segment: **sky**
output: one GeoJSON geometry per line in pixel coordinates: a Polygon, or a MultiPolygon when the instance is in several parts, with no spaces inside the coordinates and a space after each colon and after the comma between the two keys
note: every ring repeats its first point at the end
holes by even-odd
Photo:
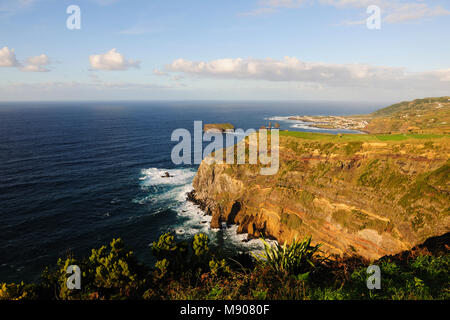
{"type": "Polygon", "coordinates": [[[394,102],[432,96],[450,95],[450,1],[446,0],[148,0],[0,0],[0,101],[95,100],[313,100],[394,102]],[[73,15],[77,11],[66,11],[73,4],[80,9],[79,20],[73,15]],[[79,28],[67,28],[71,25],[80,20],[79,28]],[[381,18],[377,20],[377,7],[381,18]]]}

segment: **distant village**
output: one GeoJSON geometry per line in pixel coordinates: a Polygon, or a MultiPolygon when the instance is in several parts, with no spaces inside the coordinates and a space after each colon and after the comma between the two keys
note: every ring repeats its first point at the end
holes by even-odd
{"type": "Polygon", "coordinates": [[[337,116],[292,116],[287,119],[292,120],[305,122],[310,123],[310,126],[318,128],[331,129],[342,129],[357,130],[364,129],[369,122],[363,119],[337,116]]]}
{"type": "MultiPolygon", "coordinates": [[[[367,119],[354,117],[330,116],[290,116],[287,120],[300,121],[307,123],[312,127],[326,129],[337,129],[360,130],[365,128],[368,123],[367,119]]],[[[204,124],[204,131],[215,130],[222,132],[234,132],[234,126],[229,123],[219,123],[215,124],[204,124]]],[[[279,129],[281,125],[277,122],[273,123],[269,121],[267,125],[262,125],[259,129],[279,129]]]]}

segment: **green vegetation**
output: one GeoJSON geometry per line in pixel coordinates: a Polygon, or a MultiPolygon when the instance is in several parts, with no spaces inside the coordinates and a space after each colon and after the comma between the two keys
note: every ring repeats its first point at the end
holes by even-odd
{"type": "Polygon", "coordinates": [[[348,143],[347,143],[345,147],[346,154],[349,155],[353,154],[361,150],[362,146],[362,142],[360,141],[352,141],[348,143]]]}
{"type": "Polygon", "coordinates": [[[316,128],[331,129],[346,129],[362,131],[373,134],[410,133],[417,133],[421,134],[425,133],[450,134],[450,97],[440,97],[438,98],[431,98],[419,99],[412,101],[405,101],[376,111],[370,114],[362,115],[340,116],[293,116],[288,118],[291,120],[299,120],[309,122],[309,125],[316,128]]]}
{"type": "Polygon", "coordinates": [[[403,189],[408,182],[408,178],[401,174],[392,161],[386,162],[382,162],[378,159],[374,159],[361,169],[362,171],[358,178],[358,184],[362,186],[369,187],[380,190],[398,190],[403,189]]]}
{"type": "Polygon", "coordinates": [[[267,176],[260,175],[261,164],[245,164],[241,165],[223,164],[209,165],[203,162],[193,183],[197,198],[212,214],[217,227],[220,221],[238,223],[240,232],[247,232],[253,237],[274,237],[282,243],[292,241],[296,234],[308,234],[321,243],[328,254],[360,255],[372,259],[410,247],[429,237],[441,234],[448,230],[450,166],[448,162],[450,151],[450,135],[434,133],[366,134],[348,134],[336,135],[308,132],[298,132],[280,131],[279,169],[275,174],[267,176]],[[242,206],[231,214],[231,208],[237,200],[242,206]]]}
{"type": "Polygon", "coordinates": [[[300,273],[303,275],[307,275],[315,265],[313,261],[318,259],[316,256],[321,245],[311,246],[311,237],[303,239],[305,240],[299,242],[296,238],[289,246],[285,243],[281,245],[277,243],[273,246],[263,239],[262,239],[264,246],[264,252],[254,256],[259,262],[265,264],[273,271],[281,274],[285,273],[298,275],[300,273]]]}
{"type": "Polygon", "coordinates": [[[355,141],[366,142],[374,142],[397,141],[405,141],[411,139],[423,140],[430,139],[449,138],[450,136],[449,134],[416,134],[412,133],[404,134],[346,134],[340,135],[320,133],[307,132],[287,131],[281,131],[279,136],[289,136],[307,140],[311,140],[333,142],[351,142],[355,141]]]}
{"type": "MultiPolygon", "coordinates": [[[[264,240],[264,252],[254,258],[246,253],[230,257],[209,246],[209,238],[201,233],[188,240],[178,242],[173,234],[163,234],[152,245],[151,251],[156,260],[153,266],[144,265],[137,260],[132,251],[127,250],[120,239],[115,239],[108,245],[92,250],[90,257],[80,259],[70,256],[58,260],[55,266],[44,269],[39,283],[0,283],[0,299],[238,299],[450,299],[449,254],[449,233],[434,247],[418,246],[409,251],[370,262],[356,256],[379,257],[377,242],[372,252],[367,252],[369,245],[350,240],[362,230],[376,232],[376,241],[388,232],[387,242],[394,253],[414,241],[443,233],[442,223],[450,213],[448,183],[450,179],[450,163],[448,159],[450,144],[450,108],[449,97],[403,102],[375,112],[366,130],[372,134],[335,134],[280,131],[280,169],[274,176],[259,176],[259,165],[215,165],[215,171],[203,164],[202,177],[197,176],[194,185],[196,190],[203,191],[205,203],[216,203],[221,208],[231,208],[237,200],[246,207],[234,217],[243,231],[254,237],[277,234],[285,237],[289,244],[271,246],[264,240]],[[367,267],[370,263],[380,266],[382,275],[382,290],[367,290],[367,267]],[[68,290],[66,269],[69,265],[78,265],[82,272],[82,290],[68,290]],[[339,258],[321,252],[320,248],[335,248],[353,257],[339,258]],[[296,234],[309,234],[324,245],[311,245],[311,237],[299,241],[291,238],[296,234]],[[342,228],[349,237],[335,236],[331,230],[342,228]],[[280,217],[260,222],[266,211],[272,217],[280,217]],[[229,180],[241,182],[245,188],[230,184],[229,180]]],[[[228,124],[206,124],[204,129],[234,129],[228,124]]]]}
{"type": "Polygon", "coordinates": [[[423,247],[395,256],[385,257],[373,263],[380,266],[382,277],[382,290],[368,290],[366,286],[368,262],[356,259],[327,260],[320,255],[319,245],[311,246],[311,238],[306,238],[302,241],[295,241],[290,245],[270,245],[264,241],[265,249],[256,260],[244,254],[233,257],[222,257],[208,245],[208,236],[199,234],[189,241],[176,241],[172,234],[163,234],[153,245],[151,249],[157,261],[152,268],[139,263],[132,252],[126,249],[120,239],[113,240],[110,245],[94,249],[87,259],[76,260],[73,256],[58,260],[57,265],[44,271],[40,282],[35,284],[0,284],[0,300],[41,299],[86,299],[90,300],[103,299],[450,299],[449,268],[450,256],[445,246],[448,242],[448,233],[439,248],[430,251],[423,247]],[[66,269],[71,264],[77,264],[82,272],[82,290],[67,290],[66,285],[67,276],[66,269]]]}
{"type": "Polygon", "coordinates": [[[303,191],[300,191],[298,199],[304,206],[310,206],[314,199],[314,195],[311,193],[305,190],[301,190],[303,191]]]}
{"type": "Polygon", "coordinates": [[[372,118],[364,130],[373,133],[406,133],[410,132],[421,133],[450,133],[450,97],[440,97],[438,98],[433,98],[417,99],[413,101],[407,101],[395,104],[386,108],[378,110],[370,115],[372,118]]]}
{"type": "Polygon", "coordinates": [[[420,175],[405,194],[399,199],[398,204],[403,207],[412,218],[410,223],[414,230],[418,230],[424,227],[426,223],[430,219],[430,215],[435,211],[438,206],[442,208],[442,216],[448,216],[450,213],[449,203],[448,201],[449,197],[446,188],[447,185],[450,180],[450,169],[449,160],[444,165],[433,171],[420,175]],[[435,205],[429,205],[431,198],[435,205]]]}
{"type": "MultiPolygon", "coordinates": [[[[417,134],[426,136],[410,136],[414,138],[418,137],[423,138],[427,137],[431,138],[430,134],[440,135],[450,133],[450,97],[433,98],[417,99],[413,101],[405,101],[376,111],[368,115],[342,117],[338,120],[334,121],[327,125],[316,124],[315,127],[334,128],[340,128],[343,120],[341,119],[346,119],[352,123],[354,120],[363,119],[369,123],[363,125],[362,131],[373,134],[384,134],[375,138],[376,139],[389,141],[392,140],[404,140],[401,134],[417,134]]],[[[314,139],[320,134],[316,133],[302,133],[299,135],[296,136],[301,136],[305,139],[314,139]]],[[[317,121],[321,122],[321,117],[315,117],[317,121]]],[[[348,139],[352,139],[351,135],[346,135],[348,139]]],[[[292,135],[289,133],[282,133],[286,135],[292,135]]]]}
{"type": "Polygon", "coordinates": [[[281,222],[286,225],[293,229],[297,229],[301,226],[302,222],[301,218],[294,214],[290,214],[285,212],[282,212],[281,217],[281,222]]]}
{"type": "Polygon", "coordinates": [[[380,109],[372,113],[373,116],[388,116],[396,114],[400,112],[415,111],[422,109],[426,109],[427,104],[438,103],[449,103],[450,97],[438,97],[436,98],[431,98],[417,99],[411,102],[405,101],[380,109]]]}
{"type": "Polygon", "coordinates": [[[333,221],[337,222],[342,226],[348,229],[352,232],[356,232],[360,230],[369,229],[377,230],[380,234],[385,231],[389,229],[389,222],[369,217],[367,214],[358,210],[354,209],[352,211],[342,210],[333,211],[332,217],[333,221]]]}

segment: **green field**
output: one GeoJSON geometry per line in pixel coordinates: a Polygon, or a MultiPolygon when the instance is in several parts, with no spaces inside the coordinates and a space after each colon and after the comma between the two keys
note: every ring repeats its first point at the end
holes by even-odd
{"type": "Polygon", "coordinates": [[[426,140],[433,139],[450,138],[450,135],[446,134],[341,134],[341,135],[321,133],[306,132],[286,131],[280,131],[280,136],[289,136],[309,140],[315,140],[335,142],[359,141],[368,142],[402,141],[411,139],[426,140]]]}

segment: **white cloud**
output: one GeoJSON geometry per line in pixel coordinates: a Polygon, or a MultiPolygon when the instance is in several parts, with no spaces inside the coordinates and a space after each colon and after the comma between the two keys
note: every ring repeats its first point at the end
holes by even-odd
{"type": "Polygon", "coordinates": [[[34,56],[27,59],[25,64],[18,61],[16,57],[14,49],[10,49],[5,46],[0,51],[0,67],[14,67],[21,71],[28,72],[48,72],[50,71],[47,67],[50,63],[48,56],[46,54],[42,54],[38,56],[34,56]]]}
{"type": "Polygon", "coordinates": [[[437,71],[436,73],[440,78],[441,81],[445,81],[450,82],[450,67],[449,69],[445,69],[437,71]]]}
{"type": "Polygon", "coordinates": [[[261,0],[259,3],[261,7],[272,8],[297,8],[311,0],[261,0]]]}
{"type": "Polygon", "coordinates": [[[45,65],[49,64],[49,60],[47,55],[43,54],[41,54],[41,55],[33,57],[29,57],[27,60],[29,64],[36,65],[45,65]]]}
{"type": "Polygon", "coordinates": [[[117,52],[115,48],[114,48],[109,51],[103,54],[91,55],[89,57],[90,64],[92,69],[99,70],[106,70],[110,71],[115,70],[126,70],[130,68],[139,68],[140,61],[128,60],[121,54],[117,52]]]}
{"type": "Polygon", "coordinates": [[[37,0],[2,0],[0,4],[0,16],[4,17],[8,17],[13,15],[19,12],[32,6],[36,1],[37,0]]]}
{"type": "Polygon", "coordinates": [[[370,5],[376,5],[380,7],[383,13],[383,21],[390,23],[399,23],[407,21],[418,20],[429,17],[443,16],[450,15],[450,11],[440,6],[431,6],[422,0],[414,0],[407,2],[400,0],[324,0],[320,0],[322,4],[331,5],[340,8],[366,8],[370,5]]]}
{"type": "Polygon", "coordinates": [[[90,0],[93,2],[97,4],[97,5],[104,6],[108,6],[117,2],[119,1],[117,0],[90,0]]]}
{"type": "Polygon", "coordinates": [[[154,69],[153,72],[154,75],[161,76],[166,76],[169,74],[166,72],[162,71],[158,69],[154,69]]]}
{"type": "Polygon", "coordinates": [[[64,89],[64,92],[80,90],[101,91],[112,89],[123,90],[156,90],[173,88],[169,86],[148,83],[116,82],[112,82],[97,80],[89,82],[67,81],[55,81],[36,83],[24,83],[18,82],[6,85],[0,85],[1,89],[19,92],[41,92],[45,91],[50,93],[55,92],[60,92],[64,89]]]}
{"type": "Polygon", "coordinates": [[[260,4],[272,7],[282,7],[291,8],[298,7],[303,4],[307,2],[309,0],[265,0],[260,2],[262,3],[260,4]]]}
{"type": "MultiPolygon", "coordinates": [[[[429,17],[445,16],[450,15],[450,11],[440,6],[432,6],[423,0],[410,0],[406,2],[403,0],[267,0],[259,2],[259,7],[242,15],[258,15],[266,13],[275,13],[277,8],[299,8],[302,4],[309,3],[317,3],[322,5],[331,6],[341,9],[364,9],[373,4],[381,7],[384,22],[390,23],[399,23],[407,21],[418,20],[429,17]]],[[[356,21],[348,21],[341,24],[346,25],[355,25],[362,24],[360,19],[356,21]]],[[[363,10],[363,14],[367,13],[363,10]]]]}
{"type": "Polygon", "coordinates": [[[225,79],[237,79],[258,80],[274,82],[296,82],[302,84],[316,84],[322,87],[335,88],[380,88],[389,89],[393,88],[404,89],[411,89],[415,88],[422,89],[432,88],[449,90],[450,69],[416,73],[410,72],[404,68],[395,67],[375,66],[364,64],[334,64],[318,62],[305,62],[293,57],[286,57],[282,60],[268,59],[223,59],[211,61],[196,62],[182,59],[176,60],[166,67],[166,71],[192,75],[198,77],[225,79]]]}
{"type": "Polygon", "coordinates": [[[416,20],[428,17],[443,16],[450,15],[450,11],[443,8],[439,6],[434,7],[430,7],[424,3],[408,3],[410,4],[405,4],[394,7],[391,13],[389,13],[385,16],[384,21],[391,23],[397,23],[412,20],[416,20]]]}
{"type": "Polygon", "coordinates": [[[15,67],[20,66],[20,63],[17,61],[14,49],[9,49],[9,48],[5,46],[0,51],[0,67],[15,67]]]}
{"type": "Polygon", "coordinates": [[[75,81],[54,81],[34,83],[18,82],[14,82],[7,84],[0,84],[0,95],[4,101],[43,100],[68,100],[93,99],[104,100],[107,93],[109,99],[120,99],[120,100],[145,98],[160,94],[167,90],[175,88],[175,86],[167,86],[149,83],[117,82],[102,81],[98,79],[94,81],[81,82],[75,81]]]}
{"type": "Polygon", "coordinates": [[[258,3],[260,7],[255,9],[248,12],[241,13],[241,15],[246,15],[250,16],[255,15],[259,15],[268,14],[276,12],[276,8],[297,8],[308,1],[309,0],[262,0],[258,3]]]}
{"type": "Polygon", "coordinates": [[[423,18],[430,17],[450,15],[450,11],[439,6],[435,6],[433,7],[421,0],[411,0],[408,2],[401,0],[320,0],[321,4],[331,5],[340,8],[366,8],[370,5],[376,5],[380,7],[383,13],[383,21],[390,23],[398,23],[413,20],[418,20],[423,18]]]}
{"type": "Polygon", "coordinates": [[[40,54],[42,55],[31,57],[30,56],[27,60],[27,65],[23,66],[20,71],[29,72],[49,72],[50,70],[46,67],[50,64],[48,56],[44,54],[40,54]]]}
{"type": "Polygon", "coordinates": [[[320,0],[318,1],[322,4],[329,5],[342,8],[343,7],[348,7],[365,8],[371,5],[385,6],[391,2],[391,3],[397,1],[395,0],[390,1],[384,0],[320,0]]]}
{"type": "Polygon", "coordinates": [[[239,15],[246,16],[256,16],[268,14],[272,14],[272,13],[276,12],[275,8],[269,7],[261,7],[248,12],[239,13],[241,14],[239,15]]]}
{"type": "Polygon", "coordinates": [[[330,64],[318,62],[304,62],[294,57],[286,57],[282,60],[277,60],[269,58],[265,59],[222,59],[206,62],[196,62],[180,59],[174,61],[165,68],[169,71],[180,72],[203,76],[225,78],[252,79],[275,81],[322,81],[342,83],[343,79],[347,82],[356,81],[369,78],[374,79],[380,79],[396,77],[402,74],[402,68],[382,67],[376,67],[363,64],[330,64]]]}

